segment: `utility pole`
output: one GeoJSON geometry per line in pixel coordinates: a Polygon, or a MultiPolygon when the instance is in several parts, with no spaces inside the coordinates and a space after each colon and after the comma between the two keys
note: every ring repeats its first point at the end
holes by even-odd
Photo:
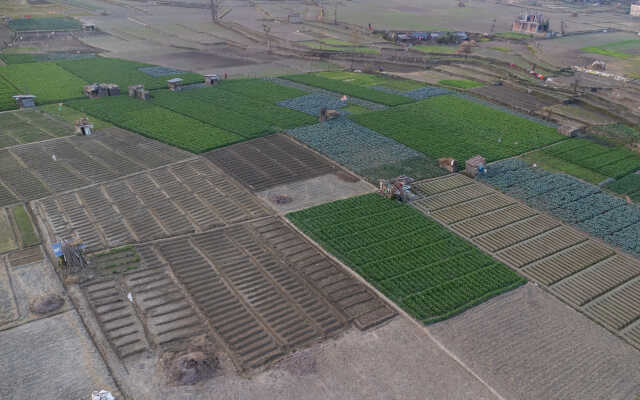
{"type": "Polygon", "coordinates": [[[334,25],[337,25],[337,21],[338,7],[338,1],[336,1],[334,9],[334,25]]]}
{"type": "Polygon", "coordinates": [[[212,20],[215,22],[219,19],[218,18],[219,7],[222,1],[223,0],[210,0],[212,20]]]}

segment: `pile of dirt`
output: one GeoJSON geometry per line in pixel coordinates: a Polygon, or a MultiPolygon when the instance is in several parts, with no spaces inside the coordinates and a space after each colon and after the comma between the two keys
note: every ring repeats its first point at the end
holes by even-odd
{"type": "Polygon", "coordinates": [[[34,313],[42,315],[50,313],[55,311],[61,308],[64,304],[65,300],[58,295],[52,294],[48,294],[40,297],[33,301],[30,306],[30,310],[34,313]]]}
{"type": "Polygon", "coordinates": [[[214,348],[205,338],[189,345],[186,350],[176,351],[168,351],[163,354],[160,361],[167,380],[167,384],[173,386],[195,385],[214,376],[219,368],[219,360],[215,354],[214,348]]]}

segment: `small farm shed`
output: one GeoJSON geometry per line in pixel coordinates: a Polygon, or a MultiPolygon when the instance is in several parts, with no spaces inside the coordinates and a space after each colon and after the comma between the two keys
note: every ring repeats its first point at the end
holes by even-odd
{"type": "Polygon", "coordinates": [[[182,78],[173,78],[169,80],[168,81],[168,88],[172,91],[180,91],[183,80],[182,78]]]}
{"type": "Polygon", "coordinates": [[[144,89],[144,85],[140,84],[139,84],[137,85],[128,86],[128,94],[129,96],[134,98],[138,98],[142,100],[147,100],[151,97],[149,91],[144,89]]]}
{"type": "Polygon", "coordinates": [[[35,107],[35,100],[36,96],[34,95],[14,95],[16,96],[12,96],[16,101],[20,109],[29,108],[35,107]]]}
{"type": "Polygon", "coordinates": [[[120,95],[120,89],[118,85],[112,83],[108,84],[104,83],[96,83],[84,86],[83,90],[84,94],[90,98],[113,96],[120,95]]]}
{"type": "Polygon", "coordinates": [[[448,157],[450,158],[442,158],[438,159],[439,164],[440,168],[444,169],[452,173],[457,171],[457,162],[455,159],[448,157]]]}
{"type": "Polygon", "coordinates": [[[214,85],[219,83],[220,81],[219,76],[218,78],[217,74],[208,74],[204,75],[204,83],[207,85],[214,85]]]}
{"type": "Polygon", "coordinates": [[[634,17],[640,17],[640,3],[636,4],[632,4],[630,8],[630,15],[634,17]]]}
{"type": "Polygon", "coordinates": [[[96,30],[96,25],[93,23],[84,23],[83,26],[83,31],[88,32],[95,32],[96,30]]]}
{"type": "Polygon", "coordinates": [[[396,199],[402,202],[406,202],[411,200],[417,197],[411,191],[411,184],[415,180],[411,178],[406,176],[400,176],[396,178],[391,180],[379,180],[379,192],[384,196],[389,198],[396,199]]]}
{"type": "Polygon", "coordinates": [[[476,155],[466,161],[466,165],[465,172],[468,176],[475,177],[479,173],[483,173],[486,169],[486,159],[479,155],[476,155]]]}

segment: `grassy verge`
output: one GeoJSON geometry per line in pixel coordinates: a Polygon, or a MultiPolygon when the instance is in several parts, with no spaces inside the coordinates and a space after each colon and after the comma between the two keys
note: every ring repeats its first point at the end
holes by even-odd
{"type": "Polygon", "coordinates": [[[469,89],[484,86],[482,83],[470,80],[440,80],[439,84],[455,88],[462,89],[469,89]]]}
{"type": "Polygon", "coordinates": [[[526,161],[537,164],[541,168],[554,172],[559,172],[568,174],[594,184],[598,184],[607,179],[607,177],[594,171],[566,161],[540,151],[536,151],[523,156],[526,161]]]}

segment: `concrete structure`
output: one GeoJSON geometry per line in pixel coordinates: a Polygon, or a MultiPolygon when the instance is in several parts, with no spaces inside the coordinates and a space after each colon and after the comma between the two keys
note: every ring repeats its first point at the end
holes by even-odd
{"type": "Polygon", "coordinates": [[[128,95],[131,97],[138,98],[142,100],[148,100],[150,97],[150,93],[147,89],[146,91],[141,83],[137,85],[133,85],[128,87],[128,95]]]}
{"type": "Polygon", "coordinates": [[[636,17],[640,17],[640,3],[636,4],[632,4],[630,8],[630,15],[636,17]]]}
{"type": "Polygon", "coordinates": [[[85,117],[80,119],[75,122],[75,133],[81,135],[85,136],[89,136],[93,134],[94,126],[89,122],[88,118],[85,117]]]}
{"type": "Polygon", "coordinates": [[[35,97],[37,96],[31,95],[15,95],[17,96],[12,96],[16,101],[20,109],[29,108],[35,107],[35,97]]]}
{"type": "Polygon", "coordinates": [[[521,15],[517,20],[513,22],[512,27],[512,31],[514,32],[530,34],[546,33],[549,29],[549,19],[545,20],[542,13],[536,14],[532,14],[527,11],[526,13],[521,15]]]}
{"type": "Polygon", "coordinates": [[[120,95],[120,89],[118,85],[112,83],[108,84],[104,83],[96,83],[84,86],[83,90],[84,94],[90,98],[113,96],[120,95]]]}

